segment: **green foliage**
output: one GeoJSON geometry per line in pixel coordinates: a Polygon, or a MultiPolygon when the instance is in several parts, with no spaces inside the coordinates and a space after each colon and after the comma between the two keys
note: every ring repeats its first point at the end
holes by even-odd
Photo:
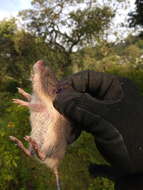
{"type": "Polygon", "coordinates": [[[3,42],[6,42],[6,40],[13,37],[13,35],[15,32],[17,28],[15,21],[17,20],[13,19],[15,18],[11,19],[7,21],[5,20],[1,21],[0,28],[0,33],[1,41],[0,39],[1,43],[3,42]]]}
{"type": "Polygon", "coordinates": [[[9,139],[9,136],[13,133],[16,135],[21,133],[21,129],[15,130],[16,129],[18,125],[19,126],[21,122],[24,123],[21,125],[24,125],[26,120],[22,121],[24,119],[24,112],[18,111],[18,109],[14,106],[15,107],[11,107],[9,101],[7,104],[8,106],[4,113],[0,119],[0,145],[1,143],[0,152],[1,155],[0,160],[1,168],[0,173],[0,177],[1,181],[0,185],[0,189],[11,189],[11,186],[13,186],[13,180],[16,179],[16,171],[18,167],[18,164],[20,164],[20,160],[19,151],[16,146],[13,146],[9,139]],[[19,113],[21,112],[22,114],[19,113]],[[20,121],[19,119],[20,117],[20,121]]]}

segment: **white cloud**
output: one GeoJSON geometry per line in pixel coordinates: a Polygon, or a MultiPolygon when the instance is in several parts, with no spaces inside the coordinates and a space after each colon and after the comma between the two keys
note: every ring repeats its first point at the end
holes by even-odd
{"type": "Polygon", "coordinates": [[[3,11],[5,10],[1,11],[0,12],[0,20],[6,19],[12,17],[16,17],[17,13],[16,11],[11,12],[7,11],[3,11]]]}
{"type": "Polygon", "coordinates": [[[20,9],[26,9],[30,8],[31,4],[31,0],[19,0],[20,5],[20,9]]]}

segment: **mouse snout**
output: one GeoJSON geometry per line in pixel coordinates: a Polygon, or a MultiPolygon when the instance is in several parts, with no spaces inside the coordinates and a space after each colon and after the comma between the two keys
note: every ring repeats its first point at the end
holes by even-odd
{"type": "Polygon", "coordinates": [[[44,70],[45,66],[45,62],[42,60],[37,61],[34,65],[33,68],[35,71],[39,71],[40,69],[40,71],[44,70]]]}
{"type": "Polygon", "coordinates": [[[40,60],[36,62],[35,65],[44,66],[45,66],[45,62],[42,60],[40,60]]]}

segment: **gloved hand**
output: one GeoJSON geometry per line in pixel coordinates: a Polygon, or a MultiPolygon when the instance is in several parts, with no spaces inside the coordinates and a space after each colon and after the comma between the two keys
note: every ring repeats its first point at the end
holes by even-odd
{"type": "Polygon", "coordinates": [[[62,114],[69,118],[71,120],[75,122],[80,128],[80,130],[84,130],[90,133],[95,137],[95,141],[98,149],[107,161],[117,168],[121,169],[121,172],[125,173],[129,171],[130,165],[129,157],[128,156],[128,152],[124,143],[122,135],[119,132],[112,124],[104,119],[104,117],[108,111],[108,104],[110,104],[110,101],[105,101],[99,100],[91,96],[87,93],[83,93],[75,91],[72,87],[64,89],[59,93],[58,93],[54,103],[55,108],[62,114]]]}
{"type": "Polygon", "coordinates": [[[90,133],[94,136],[96,145],[99,151],[102,155],[111,165],[115,169],[120,172],[121,175],[143,173],[143,147],[142,129],[143,107],[143,99],[134,83],[128,79],[104,73],[97,72],[93,71],[82,71],[69,77],[66,81],[73,88],[67,88],[62,90],[58,93],[54,103],[55,108],[71,120],[78,124],[76,127],[80,128],[81,131],[84,130],[90,133]]]}
{"type": "Polygon", "coordinates": [[[89,115],[93,115],[93,113],[96,118],[97,116],[97,122],[101,117],[103,118],[107,112],[108,110],[108,105],[120,100],[122,92],[120,84],[117,78],[117,77],[105,73],[101,73],[93,71],[84,71],[71,75],[68,79],[64,80],[59,83],[59,87],[61,84],[61,88],[59,88],[56,99],[55,98],[54,104],[55,108],[61,113],[63,114],[70,119],[73,120],[78,123],[85,125],[87,125],[89,121],[84,121],[87,117],[85,116],[89,115]]]}
{"type": "Polygon", "coordinates": [[[92,117],[94,117],[94,125],[96,121],[98,123],[101,118],[101,116],[104,116],[108,109],[106,104],[103,103],[103,101],[98,100],[95,98],[94,98],[87,93],[84,93],[78,92],[71,87],[64,89],[60,92],[57,95],[54,101],[54,106],[59,112],[75,122],[83,126],[82,130],[85,127],[90,126],[92,121],[93,121],[92,117]]]}

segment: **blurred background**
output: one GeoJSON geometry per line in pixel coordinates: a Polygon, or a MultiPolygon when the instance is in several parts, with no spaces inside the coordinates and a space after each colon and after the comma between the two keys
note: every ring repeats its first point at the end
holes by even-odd
{"type": "MultiPolygon", "coordinates": [[[[29,114],[28,110],[17,106],[12,103],[12,98],[20,98],[15,87],[20,87],[31,93],[30,72],[33,63],[40,59],[45,60],[50,67],[56,72],[59,79],[76,72],[87,69],[93,69],[97,71],[107,72],[128,77],[136,82],[142,95],[143,93],[143,3],[141,0],[31,0],[5,0],[1,3],[0,10],[0,190],[55,190],[55,178],[47,168],[36,161],[28,159],[9,139],[9,135],[16,136],[22,140],[24,136],[30,134],[29,114]]],[[[61,165],[61,177],[63,190],[114,190],[114,183],[108,179],[99,177],[93,178],[89,173],[88,168],[90,163],[96,163],[100,164],[105,162],[96,149],[92,136],[84,132],[78,140],[69,147],[66,155],[61,165]]]]}

